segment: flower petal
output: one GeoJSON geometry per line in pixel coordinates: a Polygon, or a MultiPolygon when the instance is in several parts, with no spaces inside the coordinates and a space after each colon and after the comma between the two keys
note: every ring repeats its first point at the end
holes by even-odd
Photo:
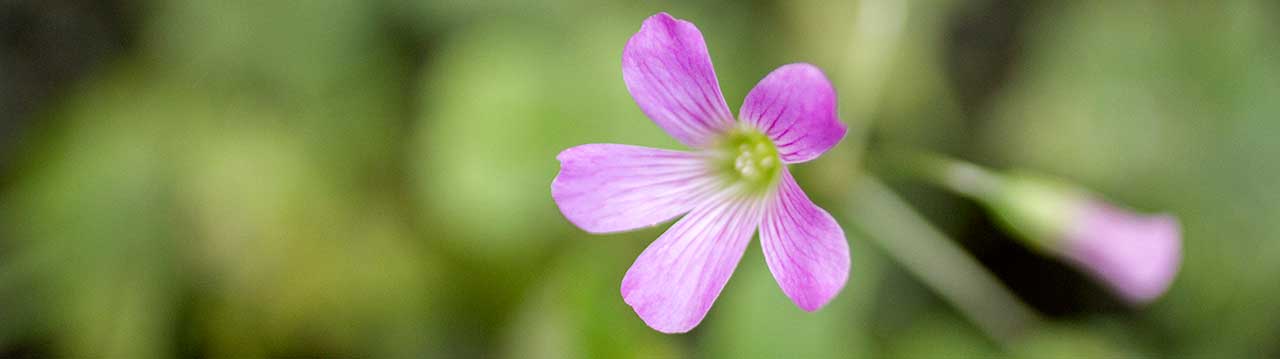
{"type": "Polygon", "coordinates": [[[624,80],[628,89],[644,113],[675,138],[688,146],[699,147],[706,146],[713,135],[722,132],[733,126],[733,117],[723,97],[702,35],[692,23],[674,18],[665,13],[658,13],[645,20],[641,28],[627,43],[623,53],[622,66],[624,80]]]}
{"type": "Polygon", "coordinates": [[[712,201],[694,210],[675,224],[649,246],[637,259],[623,279],[621,293],[624,299],[649,326],[664,333],[687,332],[700,323],[724,287],[737,265],[758,224],[763,203],[759,198],[737,198],[712,201]]]}
{"type": "Polygon", "coordinates": [[[740,112],[742,120],[767,134],[775,143],[784,162],[791,163],[804,162],[817,157],[836,144],[846,135],[847,127],[839,121],[834,89],[820,69],[810,64],[798,63],[785,65],[773,71],[760,81],[746,97],[740,112]]]}
{"type": "Polygon", "coordinates": [[[1083,210],[1066,235],[1061,250],[1068,259],[1092,274],[1119,294],[1128,302],[1137,305],[1151,302],[1166,292],[1175,278],[1180,266],[1182,250],[1180,225],[1176,219],[1168,215],[1146,216],[1131,212],[1100,201],[1092,201],[1083,206],[1083,210]]]}
{"type": "Polygon", "coordinates": [[[761,244],[768,266],[782,290],[800,308],[807,311],[817,310],[830,301],[845,286],[850,266],[850,258],[848,246],[843,230],[829,213],[813,204],[797,184],[789,172],[784,170],[776,192],[766,205],[760,229],[761,244]]]}
{"type": "Polygon", "coordinates": [[[656,225],[691,210],[698,201],[713,193],[721,185],[709,169],[705,159],[694,153],[615,144],[590,144],[573,147],[562,152],[556,157],[561,163],[561,169],[551,185],[552,197],[568,220],[584,230],[593,233],[617,232],[656,225]]]}

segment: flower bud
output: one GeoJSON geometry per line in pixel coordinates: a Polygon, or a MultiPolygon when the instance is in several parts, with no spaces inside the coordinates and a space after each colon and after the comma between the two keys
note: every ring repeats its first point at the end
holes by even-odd
{"type": "Polygon", "coordinates": [[[1178,221],[1169,215],[1142,215],[1112,205],[1081,189],[1050,179],[1022,174],[1013,174],[999,178],[994,190],[975,195],[999,217],[1002,223],[1036,249],[1062,259],[1087,272],[1105,284],[1131,304],[1145,304],[1157,298],[1167,290],[1179,268],[1181,259],[1181,236],[1178,221]]]}

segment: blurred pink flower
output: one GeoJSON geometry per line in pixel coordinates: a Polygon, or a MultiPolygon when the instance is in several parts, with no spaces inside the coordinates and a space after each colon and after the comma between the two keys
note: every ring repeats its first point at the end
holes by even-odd
{"type": "Polygon", "coordinates": [[[1106,203],[1094,200],[1083,203],[1065,234],[1059,252],[1073,263],[1099,278],[1130,303],[1143,304],[1155,299],[1166,291],[1179,269],[1181,258],[1180,228],[1176,219],[1167,215],[1143,216],[1113,207],[1106,203]]]}
{"type": "Polygon", "coordinates": [[[647,19],[623,50],[622,68],[625,84],[645,115],[692,151],[677,151],[616,144],[587,144],[567,149],[557,156],[562,168],[552,184],[552,196],[566,219],[590,233],[617,232],[652,226],[686,213],[640,255],[623,278],[621,296],[651,328],[668,333],[687,332],[700,323],[727,282],[758,227],[767,264],[782,290],[801,308],[809,312],[824,306],[844,287],[849,271],[849,253],[843,230],[828,213],[811,202],[788,172],[787,165],[812,160],[842,140],[847,130],[837,117],[835,92],[823,73],[810,64],[787,64],[768,74],[746,97],[736,122],[722,95],[702,35],[694,25],[661,12],[647,19]]]}
{"type": "MultiPolygon", "coordinates": [[[[1145,304],[1157,298],[1165,292],[1178,272],[1181,260],[1181,236],[1178,221],[1169,215],[1145,216],[1112,206],[1088,191],[1056,179],[1025,173],[1014,173],[996,177],[970,165],[957,166],[954,175],[965,174],[964,178],[980,179],[989,184],[979,191],[963,191],[986,203],[1005,225],[1033,248],[1063,259],[1095,277],[1131,304],[1145,304]]],[[[953,176],[957,181],[962,177],[953,176]]]]}

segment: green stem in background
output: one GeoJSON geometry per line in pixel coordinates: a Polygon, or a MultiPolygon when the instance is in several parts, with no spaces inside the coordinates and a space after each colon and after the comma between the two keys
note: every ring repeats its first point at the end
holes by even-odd
{"type": "Polygon", "coordinates": [[[1023,303],[976,260],[931,224],[886,186],[874,178],[863,176],[855,184],[846,221],[855,225],[888,254],[924,283],[933,289],[1002,346],[1007,347],[1025,331],[1040,326],[1041,319],[1035,311],[1023,303]]]}
{"type": "Polygon", "coordinates": [[[927,151],[901,149],[894,147],[886,147],[876,152],[878,161],[872,166],[883,173],[900,175],[930,183],[971,199],[985,206],[1005,229],[1017,235],[1013,236],[1031,249],[1051,254],[1059,247],[1062,234],[1067,232],[1071,224],[1070,215],[1077,210],[1084,199],[1091,197],[1088,193],[1073,186],[1048,177],[1020,171],[996,173],[974,164],[927,151]]]}
{"type": "Polygon", "coordinates": [[[1001,177],[977,165],[930,152],[889,147],[884,150],[877,151],[880,159],[876,164],[879,169],[884,169],[886,173],[900,174],[927,181],[962,195],[978,200],[985,200],[995,197],[1002,184],[1001,177]]]}

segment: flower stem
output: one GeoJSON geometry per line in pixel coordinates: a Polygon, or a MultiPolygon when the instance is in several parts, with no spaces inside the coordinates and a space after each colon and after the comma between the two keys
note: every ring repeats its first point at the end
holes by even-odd
{"type": "Polygon", "coordinates": [[[1026,330],[1039,327],[1041,319],[1035,311],[1022,302],[970,255],[932,225],[886,186],[870,176],[862,176],[855,186],[849,208],[846,212],[848,221],[856,226],[888,254],[927,285],[931,287],[998,343],[1007,347],[1026,330]]]}
{"type": "Polygon", "coordinates": [[[930,152],[918,150],[909,150],[890,147],[878,152],[882,160],[877,163],[883,167],[889,167],[886,172],[905,175],[921,179],[968,197],[978,200],[990,199],[999,189],[1002,181],[1000,177],[981,167],[967,162],[930,152]]]}

